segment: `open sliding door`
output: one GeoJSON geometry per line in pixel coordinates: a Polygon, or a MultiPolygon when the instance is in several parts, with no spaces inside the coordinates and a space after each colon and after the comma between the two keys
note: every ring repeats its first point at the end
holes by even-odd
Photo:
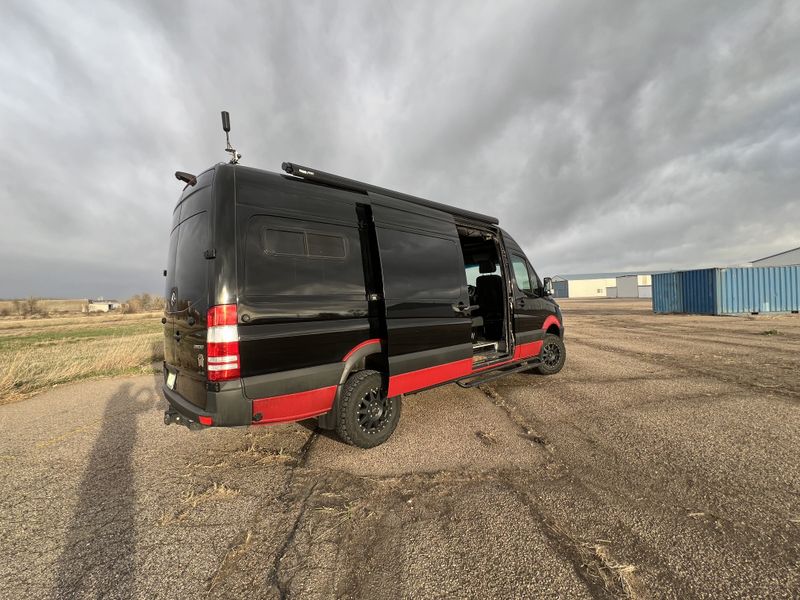
{"type": "Polygon", "coordinates": [[[403,211],[405,202],[370,194],[382,269],[385,306],[390,381],[389,396],[411,392],[468,375],[472,369],[471,320],[464,308],[469,305],[463,261],[457,230],[451,215],[431,209],[410,205],[403,211]]]}

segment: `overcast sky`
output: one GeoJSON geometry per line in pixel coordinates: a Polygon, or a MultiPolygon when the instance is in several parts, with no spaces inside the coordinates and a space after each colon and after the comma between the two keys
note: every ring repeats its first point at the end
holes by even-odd
{"type": "Polygon", "coordinates": [[[170,216],[181,187],[173,171],[198,172],[226,158],[218,111],[231,111],[232,137],[244,164],[276,171],[287,160],[499,216],[502,226],[521,243],[541,275],[733,265],[800,245],[800,2],[566,2],[410,2],[406,0],[357,2],[47,2],[11,0],[0,5],[0,133],[0,205],[2,218],[0,296],[127,297],[139,291],[162,292],[170,216]]]}

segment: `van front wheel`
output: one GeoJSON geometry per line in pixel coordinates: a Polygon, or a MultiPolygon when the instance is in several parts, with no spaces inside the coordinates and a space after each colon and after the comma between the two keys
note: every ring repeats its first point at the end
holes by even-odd
{"type": "Polygon", "coordinates": [[[383,389],[381,373],[371,370],[363,370],[351,375],[344,385],[339,401],[336,418],[336,428],[338,436],[347,443],[362,448],[370,448],[385,442],[391,435],[395,429],[399,420],[401,411],[401,395],[389,399],[383,389]]]}
{"type": "Polygon", "coordinates": [[[548,334],[544,337],[540,358],[541,362],[535,371],[543,375],[550,375],[558,373],[563,368],[566,357],[566,350],[562,339],[558,335],[548,334]]]}

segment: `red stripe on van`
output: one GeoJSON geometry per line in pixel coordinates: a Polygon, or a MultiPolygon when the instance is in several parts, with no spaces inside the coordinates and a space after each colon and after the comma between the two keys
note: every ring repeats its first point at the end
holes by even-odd
{"type": "Polygon", "coordinates": [[[517,345],[512,359],[473,370],[471,358],[397,375],[390,377],[388,394],[391,398],[396,395],[407,393],[448,381],[455,380],[481,371],[500,367],[518,361],[538,356],[542,346],[542,340],[517,345]]]}
{"type": "Polygon", "coordinates": [[[332,407],[336,393],[337,385],[301,392],[253,400],[253,415],[260,413],[261,417],[256,423],[268,423],[297,421],[319,415],[329,411],[332,407]]]}
{"type": "Polygon", "coordinates": [[[543,342],[541,340],[527,343],[518,344],[515,348],[513,361],[534,357],[539,355],[543,342]]]}
{"type": "Polygon", "coordinates": [[[353,348],[343,357],[342,361],[345,362],[356,352],[362,348],[369,345],[376,344],[380,344],[381,340],[379,339],[369,339],[360,343],[353,348]]]}
{"type": "MultiPolygon", "coordinates": [[[[473,370],[472,359],[465,359],[397,375],[390,376],[388,393],[390,397],[415,391],[442,383],[455,380],[481,371],[500,367],[515,362],[535,357],[540,354],[543,342],[539,340],[516,345],[512,358],[504,362],[492,364],[485,367],[473,370]]],[[[543,331],[554,324],[561,330],[561,323],[556,317],[551,315],[546,318],[542,326],[543,331]]],[[[370,343],[380,342],[380,340],[368,340],[357,346],[347,354],[343,360],[347,359],[351,354],[361,347],[370,343]]]]}
{"type": "Polygon", "coordinates": [[[541,328],[546,331],[550,327],[548,326],[555,324],[561,331],[562,327],[560,322],[556,316],[550,315],[545,320],[541,328]]]}
{"type": "Polygon", "coordinates": [[[389,397],[407,393],[466,376],[472,373],[472,359],[464,359],[457,361],[397,375],[390,376],[388,393],[389,397]]]}

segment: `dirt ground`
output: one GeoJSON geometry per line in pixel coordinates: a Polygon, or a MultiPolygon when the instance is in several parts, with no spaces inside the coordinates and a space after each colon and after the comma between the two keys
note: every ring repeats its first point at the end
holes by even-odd
{"type": "Polygon", "coordinates": [[[714,317],[653,315],[647,301],[563,301],[568,357],[564,372],[554,377],[514,374],[480,389],[462,390],[453,384],[406,398],[400,426],[387,445],[368,451],[354,449],[314,430],[314,423],[243,429],[212,429],[197,433],[162,423],[163,401],[152,376],[93,381],[55,388],[34,398],[0,407],[0,598],[190,598],[441,598],[710,598],[797,597],[800,583],[800,316],[714,317]]]}

